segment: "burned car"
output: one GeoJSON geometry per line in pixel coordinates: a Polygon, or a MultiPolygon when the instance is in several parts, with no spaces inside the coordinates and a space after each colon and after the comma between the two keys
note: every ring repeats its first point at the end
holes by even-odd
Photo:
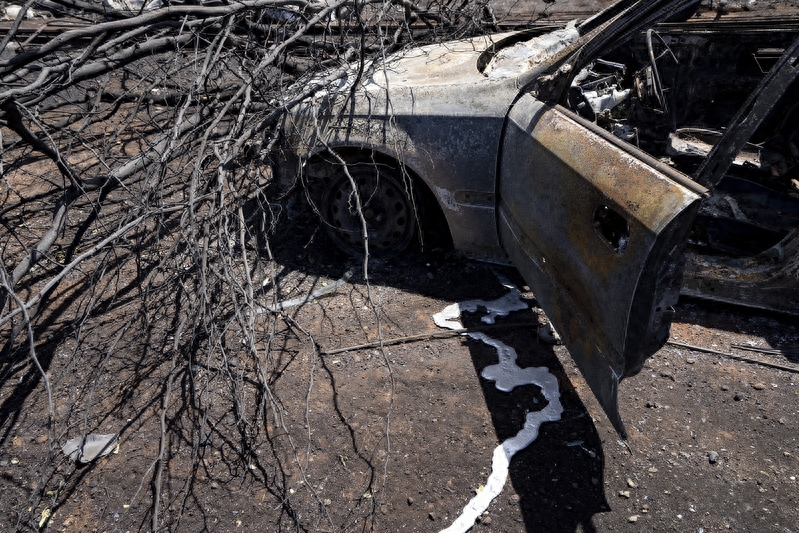
{"type": "Polygon", "coordinates": [[[356,70],[348,77],[325,85],[287,117],[278,168],[283,181],[302,179],[332,241],[344,251],[384,256],[400,252],[413,240],[445,224],[455,248],[482,260],[512,262],[532,289],[615,428],[625,434],[617,403],[619,381],[640,371],[645,360],[665,344],[686,269],[685,293],[770,308],[799,309],[796,273],[799,215],[797,168],[799,157],[799,105],[789,97],[796,94],[799,26],[790,23],[769,25],[683,22],[696,2],[684,1],[622,1],[589,19],[559,28],[540,28],[413,49],[356,70]],[[751,298],[758,286],[768,286],[771,297],[751,298]]]}

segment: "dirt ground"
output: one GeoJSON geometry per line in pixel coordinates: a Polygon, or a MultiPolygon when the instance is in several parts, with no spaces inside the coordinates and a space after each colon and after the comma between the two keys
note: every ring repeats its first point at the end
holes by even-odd
{"type": "MultiPolygon", "coordinates": [[[[455,302],[506,295],[497,272],[518,285],[529,308],[500,319],[484,332],[518,350],[520,367],[546,367],[558,379],[563,410],[561,420],[543,424],[538,439],[513,458],[506,486],[471,530],[477,532],[733,531],[790,533],[799,531],[799,374],[667,344],[636,375],[621,384],[620,407],[630,438],[620,440],[564,348],[539,341],[536,327],[546,319],[535,309],[535,298],[513,268],[478,263],[445,248],[369,263],[370,284],[365,283],[361,264],[334,252],[310,213],[299,211],[285,219],[272,244],[277,287],[264,272],[256,272],[262,305],[302,296],[336,281],[351,269],[355,276],[332,293],[280,313],[261,313],[256,357],[242,357],[233,345],[183,354],[172,370],[175,327],[167,309],[151,309],[145,321],[137,315],[135,277],[126,270],[100,288],[80,281],[92,275],[91,263],[69,277],[34,323],[37,351],[53,389],[54,424],[48,424],[46,387],[24,346],[0,358],[0,515],[0,531],[116,532],[151,531],[153,500],[159,500],[162,531],[211,532],[434,532],[446,529],[488,481],[495,447],[519,431],[528,412],[542,409],[546,402],[538,386],[526,385],[506,394],[480,375],[484,367],[498,362],[495,349],[463,336],[440,337],[431,316],[455,302]],[[85,433],[119,434],[117,450],[87,465],[71,463],[60,451],[65,441],[85,433]],[[412,342],[326,353],[354,346],[427,333],[412,342]],[[102,301],[91,316],[80,316],[81,305],[91,297],[102,301]],[[139,329],[124,327],[139,319],[147,323],[139,329]],[[155,484],[159,461],[164,470],[155,484]]],[[[786,365],[799,365],[799,325],[796,318],[686,299],[678,304],[671,340],[786,365]],[[732,346],[794,349],[786,356],[752,354],[732,346]]],[[[50,211],[34,211],[25,229],[36,232],[49,225],[50,211]]],[[[466,327],[483,327],[480,312],[462,317],[466,327]]],[[[39,175],[13,184],[24,191],[39,175]]]]}
{"type": "MultiPolygon", "coordinates": [[[[175,493],[164,512],[171,531],[440,531],[449,525],[488,479],[493,448],[519,430],[526,412],[542,408],[545,400],[532,384],[505,394],[480,377],[480,370],[497,361],[494,349],[465,337],[429,338],[404,344],[321,355],[285,327],[280,329],[281,365],[271,384],[284,409],[246,451],[236,443],[238,429],[224,410],[208,414],[210,432],[193,432],[178,410],[167,421],[176,427],[163,491],[175,493]]],[[[532,308],[497,320],[512,326],[488,332],[518,350],[520,366],[546,366],[558,379],[564,412],[560,421],[543,424],[539,438],[513,459],[507,484],[473,531],[796,531],[799,523],[797,415],[798,374],[668,346],[651,358],[639,375],[622,383],[620,409],[629,431],[629,441],[620,441],[564,349],[538,341],[534,295],[523,290],[522,297],[532,308]]],[[[49,482],[54,515],[41,525],[53,531],[148,531],[148,475],[158,450],[157,412],[147,392],[160,386],[163,370],[156,361],[149,373],[135,373],[131,361],[145,361],[133,340],[106,364],[121,380],[98,386],[91,425],[99,433],[120,433],[119,450],[86,466],[73,467],[64,458],[49,482]]],[[[379,312],[384,339],[438,331],[430,316],[452,303],[468,299],[492,299],[507,293],[495,276],[497,269],[523,287],[514,270],[472,262],[453,252],[414,253],[391,261],[371,263],[371,296],[379,312]]],[[[41,383],[16,410],[12,402],[33,371],[30,367],[6,374],[0,394],[5,436],[0,447],[0,504],[4,509],[0,530],[17,528],[48,450],[41,383]]],[[[799,329],[795,319],[690,301],[678,305],[672,340],[747,355],[730,347],[734,343],[765,347],[799,346],[799,329]]],[[[378,326],[363,279],[357,276],[334,293],[287,312],[326,351],[376,340],[378,326]]],[[[281,282],[289,296],[337,279],[350,264],[328,251],[326,240],[318,236],[305,246],[287,246],[279,259],[281,282]]],[[[189,367],[181,379],[203,382],[221,398],[232,393],[213,362],[189,367]]],[[[255,372],[251,362],[228,361],[226,370],[247,379],[255,372]]],[[[463,318],[466,326],[480,326],[479,313],[463,318]]],[[[74,408],[73,425],[83,421],[79,408],[74,408]]],[[[49,375],[61,373],[57,356],[49,375]]],[[[68,339],[56,349],[59,354],[69,349],[68,339]]]]}

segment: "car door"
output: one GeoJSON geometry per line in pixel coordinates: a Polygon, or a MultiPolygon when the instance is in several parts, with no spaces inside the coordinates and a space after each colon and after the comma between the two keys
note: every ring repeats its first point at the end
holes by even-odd
{"type": "Polygon", "coordinates": [[[619,434],[627,436],[618,409],[618,387],[621,380],[640,371],[645,360],[666,342],[681,283],[684,245],[705,188],[561,106],[544,103],[525,93],[514,103],[505,122],[498,171],[498,222],[501,244],[535,294],[537,300],[561,336],[573,359],[619,434]]]}

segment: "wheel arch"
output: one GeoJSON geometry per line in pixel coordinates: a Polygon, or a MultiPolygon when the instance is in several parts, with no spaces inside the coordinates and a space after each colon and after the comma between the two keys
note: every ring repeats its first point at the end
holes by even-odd
{"type": "Polygon", "coordinates": [[[430,241],[431,246],[452,246],[453,241],[450,225],[438,198],[428,182],[421,177],[420,173],[400,157],[378,147],[345,145],[329,145],[312,150],[303,157],[302,178],[310,193],[311,199],[315,195],[314,189],[319,186],[319,181],[324,182],[326,173],[332,174],[336,166],[341,164],[341,159],[347,164],[369,162],[379,165],[390,166],[400,171],[404,179],[408,179],[419,199],[417,222],[421,237],[418,241],[425,249],[430,241]]]}

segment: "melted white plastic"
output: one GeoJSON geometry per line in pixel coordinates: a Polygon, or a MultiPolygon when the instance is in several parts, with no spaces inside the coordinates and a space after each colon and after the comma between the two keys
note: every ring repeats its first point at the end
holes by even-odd
{"type": "Polygon", "coordinates": [[[463,328],[460,318],[461,312],[476,312],[484,308],[486,314],[480,320],[487,324],[494,324],[496,317],[500,316],[504,317],[513,311],[527,309],[527,304],[520,300],[520,293],[517,287],[504,278],[500,277],[500,282],[510,291],[504,296],[493,301],[475,300],[470,300],[449,305],[441,311],[432,316],[435,324],[442,328],[453,329],[463,328]]]}
{"type": "MultiPolygon", "coordinates": [[[[494,381],[497,389],[508,392],[518,386],[533,384],[539,386],[548,403],[544,409],[528,413],[521,431],[495,448],[492,461],[492,471],[484,487],[464,508],[460,516],[441,533],[464,533],[472,527],[477,519],[501,492],[506,482],[511,458],[519,451],[531,444],[537,438],[541,423],[560,420],[563,411],[557,380],[546,367],[521,368],[516,364],[517,352],[511,347],[480,332],[466,334],[497,349],[499,363],[485,368],[481,375],[486,379],[494,381]]],[[[472,300],[450,305],[432,317],[439,327],[451,329],[463,328],[460,318],[462,312],[474,312],[485,309],[486,314],[481,320],[486,323],[493,324],[497,316],[507,316],[511,311],[524,309],[528,306],[521,300],[518,288],[505,279],[499,278],[503,285],[509,289],[509,293],[494,301],[472,300]]]]}
{"type": "Polygon", "coordinates": [[[492,79],[500,79],[516,77],[534,69],[560,52],[580,37],[579,32],[572,21],[566,28],[554,31],[508,47],[501,50],[496,54],[484,71],[485,75],[492,79]]]}

